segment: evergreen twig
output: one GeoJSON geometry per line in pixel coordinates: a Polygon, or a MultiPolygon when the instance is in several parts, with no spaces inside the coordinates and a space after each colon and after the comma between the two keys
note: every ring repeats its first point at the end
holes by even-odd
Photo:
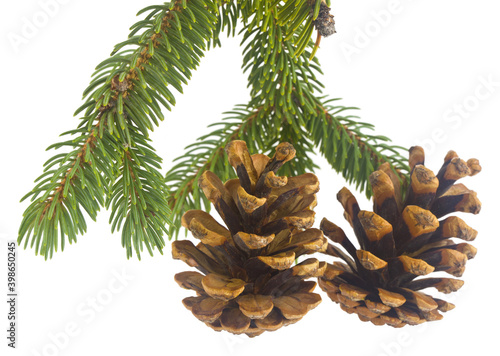
{"type": "Polygon", "coordinates": [[[77,138],[51,146],[57,149],[68,145],[74,150],[67,154],[58,154],[45,164],[45,173],[38,179],[39,183],[24,199],[31,197],[32,203],[26,211],[20,227],[18,241],[35,247],[35,252],[48,258],[58,249],[59,243],[63,250],[66,235],[70,243],[74,242],[78,233],[83,234],[87,228],[81,208],[94,220],[100,206],[112,206],[113,229],[120,229],[124,220],[122,235],[122,245],[127,249],[127,257],[131,257],[133,245],[139,258],[144,242],[151,254],[155,247],[161,250],[164,245],[163,237],[164,226],[168,221],[167,195],[162,175],[152,168],[159,168],[161,160],[147,142],[149,133],[163,118],[162,107],[170,109],[175,103],[172,87],[182,94],[182,87],[191,76],[191,71],[197,67],[207,44],[215,38],[218,6],[217,0],[177,0],[171,3],[150,6],[140,11],[137,15],[147,14],[144,19],[132,26],[129,39],[117,45],[109,58],[99,64],[88,87],[84,92],[85,103],[76,111],[75,115],[85,112],[78,129],[68,132],[77,138]],[[137,189],[147,176],[152,189],[137,189]],[[129,198],[117,196],[122,193],[129,198]]]}
{"type": "Polygon", "coordinates": [[[406,164],[407,160],[402,154],[408,151],[403,146],[389,145],[390,139],[386,137],[370,135],[364,130],[374,130],[374,125],[359,121],[359,116],[341,114],[349,110],[357,110],[357,108],[331,105],[331,103],[340,99],[329,99],[319,103],[322,120],[309,120],[308,125],[308,130],[310,134],[310,139],[333,168],[338,172],[350,183],[355,183],[357,189],[364,191],[369,198],[372,192],[368,181],[370,174],[386,161],[400,178],[403,187],[407,184],[409,168],[406,164]]]}

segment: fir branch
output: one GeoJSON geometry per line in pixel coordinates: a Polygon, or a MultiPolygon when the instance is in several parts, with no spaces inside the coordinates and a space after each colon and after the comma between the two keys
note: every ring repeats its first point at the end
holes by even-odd
{"type": "Polygon", "coordinates": [[[313,59],[318,48],[322,37],[326,37],[336,33],[333,18],[329,11],[330,1],[320,0],[304,0],[300,1],[292,0],[286,0],[278,6],[277,12],[275,17],[279,26],[286,26],[285,40],[291,39],[294,35],[297,37],[295,44],[295,56],[300,56],[308,46],[310,40],[314,29],[317,29],[317,38],[313,49],[308,59],[313,59]]]}
{"type": "Polygon", "coordinates": [[[368,181],[370,174],[382,164],[387,162],[394,171],[400,177],[403,187],[408,181],[408,176],[409,169],[406,163],[407,159],[402,155],[408,150],[399,146],[389,145],[390,139],[383,136],[375,136],[365,133],[364,130],[374,130],[374,125],[358,121],[359,117],[351,115],[342,115],[346,111],[358,109],[351,107],[336,106],[329,104],[340,99],[330,99],[318,103],[320,109],[316,118],[308,121],[307,129],[310,134],[310,139],[334,169],[340,173],[350,183],[355,183],[358,189],[366,192],[367,197],[371,197],[371,190],[368,181]]]}
{"type": "Polygon", "coordinates": [[[114,228],[121,228],[121,218],[126,228],[122,233],[122,243],[127,249],[127,257],[131,255],[130,247],[134,246],[139,257],[143,241],[151,253],[151,247],[163,248],[164,243],[162,237],[162,227],[167,223],[168,211],[152,213],[151,209],[162,205],[167,207],[167,196],[162,175],[151,173],[152,166],[159,167],[160,159],[154,156],[152,147],[148,146],[149,151],[141,156],[139,152],[144,151],[149,132],[163,119],[162,107],[169,109],[176,103],[170,88],[182,93],[182,87],[191,76],[191,71],[196,68],[208,42],[214,37],[219,3],[215,1],[191,0],[180,0],[162,5],[150,6],[140,11],[138,15],[147,13],[144,19],[132,26],[129,39],[117,45],[110,57],[98,65],[91,82],[84,92],[85,103],[74,114],[85,112],[78,129],[69,133],[78,137],[50,147],[59,148],[67,145],[73,150],[67,154],[59,154],[47,161],[44,172],[38,179],[39,184],[22,199],[31,197],[32,203],[26,211],[19,232],[19,244],[24,240],[26,248],[30,240],[35,249],[47,258],[58,249],[59,241],[63,250],[66,235],[70,243],[76,240],[76,235],[85,233],[86,227],[81,208],[94,220],[101,205],[111,206],[114,219],[114,228]],[[127,192],[128,184],[139,184],[145,176],[151,178],[151,187],[161,187],[159,195],[153,190],[142,190],[142,195],[129,194],[129,201],[136,200],[136,204],[109,203],[121,192],[127,192]],[[116,209],[124,206],[125,210],[118,214],[116,209]],[[141,227],[131,225],[131,219],[141,227]]]}
{"type": "Polygon", "coordinates": [[[162,234],[168,232],[164,222],[170,223],[170,211],[166,202],[169,192],[163,180],[163,175],[157,170],[161,168],[161,158],[154,153],[153,149],[145,139],[136,133],[133,137],[134,146],[123,151],[122,164],[120,168],[121,175],[112,188],[112,194],[106,203],[106,208],[111,207],[112,212],[109,220],[112,226],[112,232],[121,228],[123,223],[122,234],[122,245],[126,250],[128,258],[132,256],[132,246],[135,251],[137,258],[141,259],[144,243],[150,255],[153,255],[153,249],[157,247],[161,254],[165,243],[162,234]]]}
{"type": "MultiPolygon", "coordinates": [[[[284,118],[297,132],[301,131],[299,127],[305,125],[304,116],[305,112],[311,114],[315,112],[316,101],[314,96],[315,92],[320,93],[324,85],[317,79],[317,75],[322,73],[317,59],[309,60],[310,51],[306,50],[297,56],[294,49],[294,42],[298,40],[297,36],[285,38],[286,28],[278,23],[274,17],[269,20],[264,19],[261,25],[255,25],[255,18],[241,31],[244,33],[241,45],[245,47],[242,67],[244,72],[248,72],[248,85],[251,89],[251,106],[262,106],[266,109],[272,109],[272,118],[279,127],[284,118]]],[[[311,41],[307,41],[307,46],[311,47],[311,41]]]]}
{"type": "Polygon", "coordinates": [[[244,2],[240,1],[231,1],[227,2],[223,2],[220,7],[220,10],[218,14],[216,14],[217,19],[216,24],[216,28],[213,32],[213,38],[208,43],[208,48],[219,46],[221,46],[220,38],[220,34],[227,30],[227,37],[234,37],[236,33],[236,29],[241,13],[241,7],[244,2]]]}
{"type": "MultiPolygon", "coordinates": [[[[104,124],[105,112],[101,111],[95,116],[96,125],[89,131],[81,128],[64,134],[80,134],[78,138],[52,145],[48,149],[69,146],[74,148],[72,152],[55,155],[44,164],[44,173],[34,181],[38,183],[31,192],[24,196],[21,201],[31,197],[32,202],[25,212],[19,231],[19,244],[24,239],[25,249],[31,239],[30,247],[35,248],[35,254],[39,253],[47,259],[57,252],[60,240],[61,251],[65,246],[65,235],[69,243],[76,242],[76,234],[83,234],[86,230],[86,225],[81,208],[95,221],[100,206],[104,205],[104,195],[108,193],[110,179],[105,178],[114,176],[114,165],[109,161],[109,157],[113,157],[115,149],[113,140],[102,140],[98,134],[104,124]],[[100,155],[96,154],[96,150],[100,151],[100,155]]],[[[86,120],[91,122],[91,117],[86,120]]]]}

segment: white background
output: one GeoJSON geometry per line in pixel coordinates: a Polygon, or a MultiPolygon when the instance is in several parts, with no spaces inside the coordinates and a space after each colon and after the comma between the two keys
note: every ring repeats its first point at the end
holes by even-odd
{"type": "MultiPolygon", "coordinates": [[[[480,350],[497,350],[498,318],[497,296],[500,290],[497,280],[498,232],[498,125],[500,106],[500,49],[498,45],[500,4],[494,0],[391,1],[387,0],[331,1],[339,33],[323,41],[318,55],[324,70],[325,93],[333,97],[343,97],[343,104],[361,107],[360,118],[376,125],[376,133],[388,136],[397,144],[408,147],[418,143],[427,146],[427,166],[437,171],[447,150],[454,148],[464,160],[476,156],[482,163],[483,173],[463,181],[482,199],[483,211],[477,216],[461,216],[480,233],[474,244],[479,250],[477,257],[468,263],[464,287],[453,296],[444,297],[458,305],[442,321],[400,329],[373,326],[343,312],[322,293],[324,302],[297,324],[252,339],[215,332],[203,325],[182,306],[181,299],[191,294],[175,285],[173,274],[188,269],[184,263],[171,260],[169,245],[163,255],[127,261],[117,233],[111,235],[106,210],[99,215],[97,223],[89,222],[88,233],[48,263],[28,249],[19,252],[19,343],[14,355],[171,355],[175,350],[187,354],[211,355],[302,354],[391,356],[402,355],[474,354],[480,350]],[[98,312],[92,312],[92,299],[99,297],[98,312]],[[120,283],[115,274],[125,274],[128,279],[120,283]],[[63,336],[67,328],[75,330],[71,337],[63,336]],[[382,18],[376,14],[388,12],[392,15],[382,18]],[[484,81],[496,83],[488,88],[484,81]],[[463,105],[468,108],[456,116],[463,105]]],[[[42,171],[42,164],[54,153],[44,151],[62,132],[76,127],[78,120],[72,117],[96,64],[107,57],[115,44],[125,39],[139,9],[152,3],[145,0],[130,2],[114,0],[61,1],[45,23],[41,15],[37,32],[16,47],[9,39],[14,35],[21,36],[24,22],[40,15],[42,1],[4,1],[0,6],[1,122],[0,203],[0,291],[5,291],[5,240],[17,238],[17,230],[27,203],[19,204],[19,198],[33,187],[33,181],[42,171]]],[[[153,135],[154,145],[164,160],[164,172],[184,147],[207,131],[206,126],[220,119],[221,113],[249,100],[245,76],[241,72],[240,38],[224,39],[223,48],[209,51],[182,95],[176,95],[177,105],[153,135]]],[[[318,195],[317,224],[325,216],[343,226],[349,235],[354,236],[343,220],[335,195],[346,183],[330,169],[323,159],[319,158],[321,189],[318,195]]],[[[0,310],[0,328],[6,330],[6,306],[3,301],[0,310]]],[[[5,355],[6,331],[1,331],[0,354],[5,355]]],[[[361,207],[369,210],[371,204],[357,191],[361,207]]]]}

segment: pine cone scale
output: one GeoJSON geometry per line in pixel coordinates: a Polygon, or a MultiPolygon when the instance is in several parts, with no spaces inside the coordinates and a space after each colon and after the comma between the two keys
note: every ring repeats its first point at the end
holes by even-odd
{"type": "Polygon", "coordinates": [[[223,329],[228,331],[234,334],[240,334],[244,332],[249,328],[251,323],[251,319],[242,313],[239,308],[226,308],[222,313],[220,317],[220,322],[223,329]]]}
{"type": "Polygon", "coordinates": [[[274,306],[273,301],[271,296],[267,295],[262,295],[248,294],[239,297],[236,301],[237,302],[242,313],[248,317],[252,319],[262,319],[266,317],[273,310],[274,306]]]}
{"type": "Polygon", "coordinates": [[[200,321],[204,322],[211,323],[217,320],[221,316],[222,312],[229,303],[226,301],[220,300],[208,297],[204,297],[198,302],[191,305],[191,311],[200,321]]]}

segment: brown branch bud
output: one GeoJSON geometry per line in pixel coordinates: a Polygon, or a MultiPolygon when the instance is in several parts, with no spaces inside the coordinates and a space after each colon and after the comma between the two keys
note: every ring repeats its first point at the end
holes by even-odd
{"type": "MultiPolygon", "coordinates": [[[[318,16],[314,21],[313,19],[313,24],[320,35],[324,37],[327,37],[335,33],[336,33],[335,25],[334,16],[330,14],[330,9],[324,1],[322,1],[319,12],[318,16]]],[[[311,9],[311,17],[312,15],[313,9],[311,9]]]]}
{"type": "Polygon", "coordinates": [[[119,77],[119,75],[115,75],[112,80],[111,83],[111,90],[120,92],[124,92],[128,90],[128,82],[125,78],[124,80],[120,82],[119,77]]]}

